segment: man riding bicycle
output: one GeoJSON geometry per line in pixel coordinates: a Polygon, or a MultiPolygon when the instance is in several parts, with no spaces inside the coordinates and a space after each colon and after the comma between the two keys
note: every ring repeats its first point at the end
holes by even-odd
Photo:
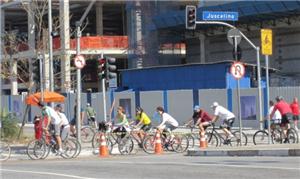
{"type": "MultiPolygon", "coordinates": [[[[178,122],[170,115],[164,111],[163,107],[160,106],[156,108],[156,110],[161,117],[162,118],[162,122],[157,126],[158,129],[163,132],[163,135],[166,139],[166,132],[169,132],[170,133],[179,126],[178,122]]],[[[173,137],[172,133],[171,136],[172,137],[173,137]]]]}
{"type": "Polygon", "coordinates": [[[219,118],[222,120],[222,123],[220,127],[224,132],[227,139],[229,140],[235,136],[231,133],[230,129],[232,126],[235,120],[235,115],[227,109],[220,105],[216,102],[214,102],[212,106],[214,112],[214,116],[212,120],[212,123],[216,122],[219,118]]]}

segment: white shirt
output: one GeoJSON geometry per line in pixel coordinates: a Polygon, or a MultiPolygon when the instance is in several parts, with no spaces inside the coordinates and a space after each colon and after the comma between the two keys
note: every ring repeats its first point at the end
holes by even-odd
{"type": "Polygon", "coordinates": [[[69,125],[69,122],[65,114],[60,112],[57,112],[61,118],[62,120],[62,125],[66,125],[64,126],[69,125]]]}
{"type": "Polygon", "coordinates": [[[46,106],[42,109],[45,111],[45,115],[51,117],[51,124],[56,125],[60,124],[62,120],[60,117],[54,109],[48,106],[46,106]]]}
{"type": "Polygon", "coordinates": [[[217,106],[214,111],[214,115],[217,116],[219,116],[221,120],[227,120],[233,118],[235,118],[235,115],[231,112],[225,108],[221,106],[217,106]]]}
{"type": "MultiPolygon", "coordinates": [[[[276,110],[272,118],[272,120],[276,120],[281,119],[281,115],[279,111],[277,110],[276,110]]],[[[271,106],[269,109],[269,114],[270,116],[273,110],[274,106],[271,106]]]]}
{"type": "Polygon", "coordinates": [[[179,124],[178,123],[172,116],[166,113],[163,113],[162,116],[162,123],[158,126],[162,126],[166,124],[166,123],[170,124],[175,127],[178,127],[179,124]]]}

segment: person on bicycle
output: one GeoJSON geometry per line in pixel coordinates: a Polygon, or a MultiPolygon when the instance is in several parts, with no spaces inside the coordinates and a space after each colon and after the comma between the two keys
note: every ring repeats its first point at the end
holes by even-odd
{"type": "Polygon", "coordinates": [[[298,124],[300,112],[299,108],[298,99],[297,97],[294,97],[293,101],[290,106],[292,110],[293,114],[294,127],[297,132],[298,130],[298,124]]]}
{"type": "Polygon", "coordinates": [[[90,104],[91,103],[87,103],[86,107],[87,106],[85,110],[87,115],[88,122],[92,122],[94,124],[95,128],[97,128],[96,113],[95,109],[92,108],[90,104]]]}
{"type": "Polygon", "coordinates": [[[137,124],[133,127],[135,128],[139,128],[137,127],[142,126],[139,131],[138,133],[139,139],[140,137],[140,142],[138,143],[141,143],[143,138],[144,138],[144,133],[150,130],[152,126],[151,124],[151,120],[141,107],[137,107],[136,110],[136,116],[137,124]]]}
{"type": "Polygon", "coordinates": [[[62,153],[62,143],[60,135],[60,128],[62,121],[62,120],[57,113],[52,107],[44,105],[43,103],[39,102],[38,105],[42,110],[42,116],[48,118],[48,121],[44,129],[47,133],[49,131],[50,123],[54,129],[54,133],[57,143],[59,147],[59,151],[58,149],[57,153],[60,154],[62,153]]]}
{"type": "Polygon", "coordinates": [[[273,117],[277,109],[279,111],[282,117],[280,126],[281,126],[283,133],[283,138],[285,138],[284,143],[287,143],[288,141],[287,135],[287,130],[289,127],[289,120],[292,120],[293,115],[290,106],[287,102],[285,102],[282,96],[277,96],[276,99],[277,103],[275,104],[270,116],[270,118],[274,118],[273,117]]]}
{"type": "MultiPolygon", "coordinates": [[[[274,130],[276,125],[281,123],[281,115],[279,111],[277,109],[275,113],[274,112],[273,118],[270,118],[271,120],[270,126],[271,130],[274,130]]],[[[271,113],[273,110],[274,106],[274,103],[271,99],[269,103],[270,107],[269,110],[269,114],[267,115],[271,115],[271,113]]],[[[268,127],[268,123],[266,123],[264,127],[266,130],[268,127]]],[[[267,119],[266,121],[268,122],[267,119]]]]}
{"type": "Polygon", "coordinates": [[[220,128],[224,131],[225,135],[227,138],[229,140],[235,136],[231,133],[230,129],[232,126],[235,120],[235,115],[227,109],[220,105],[216,102],[214,102],[211,107],[213,108],[214,114],[212,121],[212,123],[216,122],[219,118],[222,120],[222,124],[221,124],[220,128]]]}
{"type": "Polygon", "coordinates": [[[127,118],[125,112],[124,108],[121,106],[120,105],[117,109],[117,115],[116,117],[117,123],[113,125],[118,126],[117,128],[112,131],[117,133],[119,133],[117,132],[121,133],[121,138],[125,137],[127,130],[128,132],[129,123],[127,118]]]}
{"type": "Polygon", "coordinates": [[[70,130],[70,127],[69,122],[67,118],[62,109],[62,106],[59,104],[57,104],[55,108],[55,110],[58,114],[62,120],[61,127],[60,126],[61,131],[60,129],[61,133],[61,139],[64,140],[66,139],[69,134],[70,130]]]}
{"type": "MultiPolygon", "coordinates": [[[[76,124],[77,120],[76,122],[77,118],[77,104],[75,104],[74,107],[74,116],[72,120],[70,122],[70,130],[72,134],[73,137],[77,136],[76,135],[76,124]]],[[[80,115],[81,113],[80,118],[81,125],[82,127],[84,116],[84,112],[83,108],[80,108],[80,115]]]]}
{"type": "Polygon", "coordinates": [[[194,111],[193,118],[195,126],[199,126],[200,131],[201,133],[205,133],[206,128],[211,125],[212,121],[212,117],[205,111],[202,109],[197,105],[194,107],[194,111]]]}
{"type": "MultiPolygon", "coordinates": [[[[162,122],[157,126],[158,129],[163,132],[163,136],[166,138],[166,132],[169,132],[170,133],[179,126],[179,123],[169,114],[165,112],[163,107],[160,106],[156,108],[156,110],[161,117],[162,118],[162,122]]],[[[172,138],[172,133],[171,136],[172,138]]]]}

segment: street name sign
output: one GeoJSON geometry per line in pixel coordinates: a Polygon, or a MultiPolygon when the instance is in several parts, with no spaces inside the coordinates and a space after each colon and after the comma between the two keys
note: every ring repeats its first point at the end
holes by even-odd
{"type": "Polygon", "coordinates": [[[221,21],[238,21],[238,12],[234,12],[220,11],[203,11],[202,18],[204,20],[221,21]]]}

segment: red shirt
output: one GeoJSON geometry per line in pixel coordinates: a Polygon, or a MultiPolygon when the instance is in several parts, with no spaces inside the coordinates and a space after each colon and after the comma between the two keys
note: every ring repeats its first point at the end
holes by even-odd
{"type": "Polygon", "coordinates": [[[203,122],[207,122],[212,121],[212,119],[210,115],[206,112],[202,110],[201,111],[200,116],[201,120],[201,124],[203,122]]]}
{"type": "Polygon", "coordinates": [[[299,104],[296,102],[292,102],[294,103],[291,103],[290,107],[292,111],[293,115],[299,115],[300,113],[299,108],[299,104]]]}
{"type": "Polygon", "coordinates": [[[292,113],[292,111],[289,104],[282,100],[277,103],[275,105],[273,109],[272,115],[273,114],[274,114],[277,109],[281,114],[282,115],[284,115],[288,113],[292,113]]]}

